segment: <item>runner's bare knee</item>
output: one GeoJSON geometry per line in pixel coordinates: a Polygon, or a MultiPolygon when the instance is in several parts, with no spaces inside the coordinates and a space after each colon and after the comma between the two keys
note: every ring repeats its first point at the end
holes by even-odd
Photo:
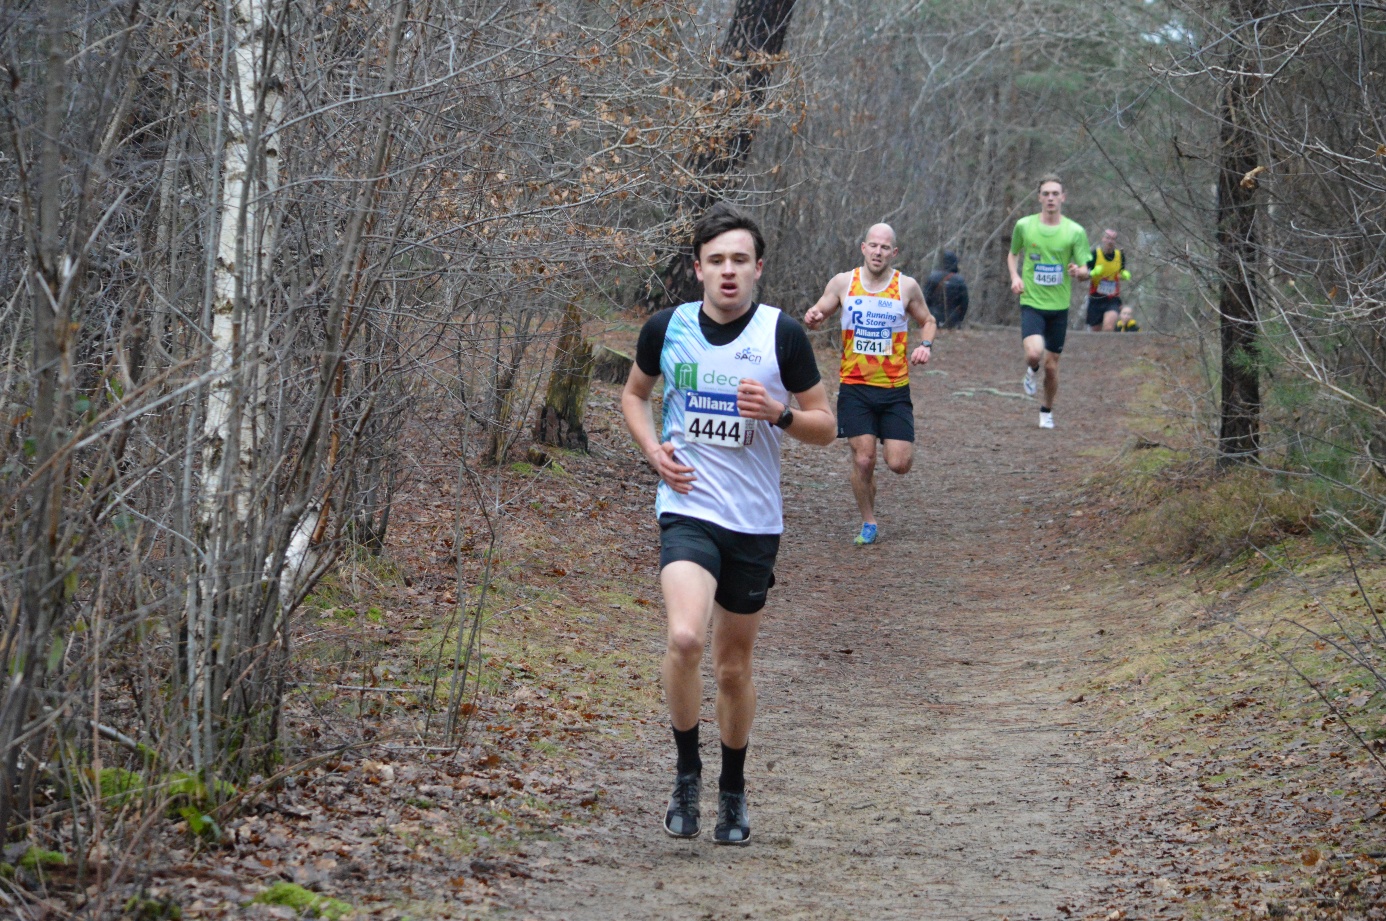
{"type": "Polygon", "coordinates": [[[701,658],[705,643],[705,638],[702,632],[691,626],[671,625],[668,632],[667,648],[672,657],[681,664],[696,664],[701,658]]]}
{"type": "Polygon", "coordinates": [[[854,449],[853,456],[854,464],[858,472],[864,477],[869,477],[873,474],[876,463],[876,455],[873,447],[866,450],[854,449]]]}
{"type": "Polygon", "coordinates": [[[714,676],[719,689],[728,690],[737,690],[750,683],[752,676],[750,656],[730,655],[724,655],[714,665],[714,676]]]}
{"type": "Polygon", "coordinates": [[[898,441],[888,441],[885,446],[885,456],[888,468],[897,475],[908,473],[912,467],[913,455],[913,445],[908,442],[898,441]]]}

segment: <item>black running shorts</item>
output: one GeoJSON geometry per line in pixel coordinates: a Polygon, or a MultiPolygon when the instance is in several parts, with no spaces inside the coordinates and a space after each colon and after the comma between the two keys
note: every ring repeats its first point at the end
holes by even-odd
{"type": "Polygon", "coordinates": [[[714,600],[729,613],[755,614],[764,607],[768,591],[774,584],[774,567],[780,539],[779,534],[747,534],[734,531],[708,521],[668,512],[659,516],[661,535],[660,569],[676,561],[691,561],[710,572],[718,582],[714,600]]]}
{"type": "Polygon", "coordinates": [[[839,388],[837,406],[838,438],[849,438],[862,435],[872,435],[881,440],[915,441],[912,399],[908,386],[894,387],[879,387],[862,384],[843,384],[839,388]]]}
{"type": "Polygon", "coordinates": [[[1022,339],[1035,335],[1044,336],[1046,351],[1058,354],[1062,352],[1066,339],[1068,316],[1068,310],[1041,310],[1022,304],[1021,311],[1022,339]]]}
{"type": "Polygon", "coordinates": [[[1099,326],[1103,323],[1105,312],[1119,312],[1121,305],[1120,297],[1100,297],[1090,295],[1087,300],[1086,319],[1086,325],[1090,327],[1099,326]]]}

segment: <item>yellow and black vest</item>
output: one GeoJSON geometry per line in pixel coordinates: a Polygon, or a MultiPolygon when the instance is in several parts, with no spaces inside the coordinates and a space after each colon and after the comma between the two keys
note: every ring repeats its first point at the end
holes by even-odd
{"type": "Polygon", "coordinates": [[[1125,268],[1121,249],[1115,249],[1110,260],[1100,246],[1093,249],[1095,261],[1093,268],[1094,276],[1090,283],[1090,295],[1094,297],[1120,297],[1120,273],[1125,268]],[[1100,276],[1096,273],[1101,269],[1100,276]]]}

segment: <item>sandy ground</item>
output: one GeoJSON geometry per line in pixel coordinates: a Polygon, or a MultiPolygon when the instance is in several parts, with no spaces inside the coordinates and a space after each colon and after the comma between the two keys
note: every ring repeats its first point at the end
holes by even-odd
{"type": "Polygon", "coordinates": [[[541,919],[894,919],[964,919],[1159,916],[1162,906],[1122,904],[1095,861],[1117,801],[1111,793],[1114,756],[1070,688],[1082,678],[1107,598],[1121,582],[1122,548],[1106,548],[1076,524],[1083,514],[1079,487],[1087,475],[1133,436],[1126,408],[1162,346],[1154,336],[1070,334],[1053,432],[1037,429],[1037,403],[1020,395],[1019,341],[1015,330],[981,329],[941,336],[936,359],[912,381],[919,435],[914,471],[900,478],[879,467],[881,541],[868,549],[850,545],[860,520],[848,486],[845,442],[825,450],[792,443],[785,456],[786,535],[756,662],[760,706],[747,769],[753,840],[746,848],[717,847],[711,841],[718,757],[711,705],[703,728],[705,836],[688,843],[667,838],[659,825],[672,776],[673,747],[667,731],[652,729],[633,745],[612,746],[604,820],[546,846],[554,871],[510,893],[508,916],[541,919]]]}

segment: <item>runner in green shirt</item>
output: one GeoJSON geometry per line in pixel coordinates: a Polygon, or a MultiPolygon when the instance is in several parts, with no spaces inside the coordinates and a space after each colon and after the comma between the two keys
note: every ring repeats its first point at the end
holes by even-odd
{"type": "Polygon", "coordinates": [[[1066,196],[1062,181],[1057,175],[1049,174],[1041,178],[1038,189],[1041,212],[1021,218],[1015,226],[1007,260],[1013,293],[1020,296],[1022,336],[1026,368],[1023,384],[1026,395],[1036,395],[1037,373],[1042,360],[1045,368],[1044,393],[1040,411],[1039,427],[1054,428],[1052,411],[1058,387],[1058,364],[1065,340],[1073,279],[1086,280],[1090,277],[1088,267],[1089,245],[1084,228],[1062,215],[1061,208],[1066,196]]]}

